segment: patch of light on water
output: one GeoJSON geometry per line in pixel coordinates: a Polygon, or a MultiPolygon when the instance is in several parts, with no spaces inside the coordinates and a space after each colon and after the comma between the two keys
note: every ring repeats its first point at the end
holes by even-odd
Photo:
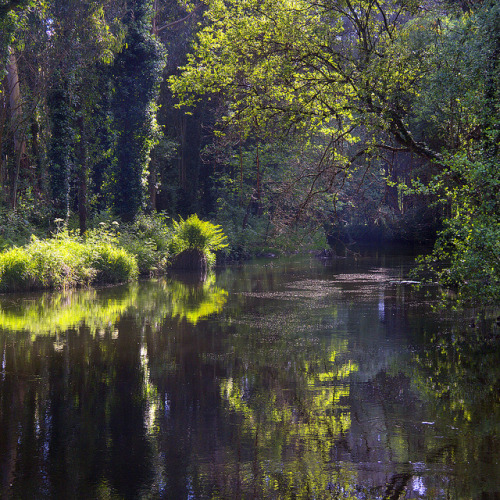
{"type": "Polygon", "coordinates": [[[170,400],[167,393],[166,395],[165,393],[164,402],[164,411],[165,417],[168,417],[170,413],[171,403],[170,405],[170,400]]]}
{"type": "Polygon", "coordinates": [[[143,389],[146,400],[146,408],[144,414],[144,426],[147,432],[151,436],[157,434],[158,430],[157,423],[157,415],[160,403],[156,387],[150,382],[150,374],[148,353],[146,344],[142,344],[140,348],[140,353],[141,365],[143,372],[143,389]]]}
{"type": "Polygon", "coordinates": [[[420,496],[425,496],[427,490],[421,477],[414,477],[412,480],[412,487],[413,491],[418,492],[420,496]]]}

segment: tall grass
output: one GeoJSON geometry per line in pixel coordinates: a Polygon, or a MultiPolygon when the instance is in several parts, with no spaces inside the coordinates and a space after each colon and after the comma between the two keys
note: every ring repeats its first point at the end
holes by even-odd
{"type": "Polygon", "coordinates": [[[210,265],[215,261],[215,251],[227,246],[221,227],[201,220],[195,215],[169,225],[166,217],[160,214],[139,216],[132,224],[120,224],[109,219],[100,221],[96,228],[89,230],[83,238],[63,228],[50,238],[42,239],[32,236],[30,242],[23,246],[15,246],[7,249],[0,253],[0,292],[11,291],[24,291],[40,289],[61,289],[98,284],[111,284],[125,282],[135,279],[139,275],[159,275],[166,272],[168,258],[189,249],[197,249],[204,252],[210,265]]]}
{"type": "Polygon", "coordinates": [[[33,237],[28,245],[21,247],[15,247],[0,253],[0,291],[22,291],[47,288],[58,289],[74,287],[100,283],[115,283],[128,281],[137,277],[138,269],[135,257],[106,238],[83,240],[72,234],[66,232],[62,232],[44,241],[33,237]]]}
{"type": "Polygon", "coordinates": [[[172,238],[172,230],[168,223],[168,218],[162,214],[154,214],[148,215],[140,214],[133,223],[120,226],[118,239],[121,246],[130,253],[136,256],[140,275],[158,276],[165,273],[169,256],[168,245],[172,238]]]}

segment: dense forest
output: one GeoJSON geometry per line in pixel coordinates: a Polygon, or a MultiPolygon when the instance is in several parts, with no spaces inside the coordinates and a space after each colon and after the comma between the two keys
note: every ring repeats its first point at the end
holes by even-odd
{"type": "Polygon", "coordinates": [[[347,247],[359,241],[433,243],[434,251],[420,262],[422,270],[430,269],[442,284],[456,286],[461,299],[491,304],[500,296],[500,2],[483,0],[0,0],[0,247],[25,244],[33,234],[43,238],[62,225],[86,234],[100,227],[109,233],[113,221],[148,235],[148,244],[159,244],[159,221],[195,214],[220,224],[228,236],[227,254],[241,257],[274,248],[297,249],[301,245],[347,247]]]}

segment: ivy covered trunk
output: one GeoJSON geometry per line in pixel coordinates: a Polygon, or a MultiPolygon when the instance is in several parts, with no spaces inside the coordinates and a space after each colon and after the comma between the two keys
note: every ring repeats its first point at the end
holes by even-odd
{"type": "Polygon", "coordinates": [[[55,217],[67,220],[69,213],[70,191],[70,180],[73,149],[73,111],[70,100],[69,82],[62,75],[62,71],[57,71],[52,88],[49,90],[48,101],[50,112],[52,134],[49,149],[49,171],[50,185],[55,217]]]}
{"type": "Polygon", "coordinates": [[[128,12],[125,22],[128,30],[124,48],[115,60],[114,73],[115,96],[113,104],[115,127],[118,134],[116,148],[116,164],[113,187],[114,204],[116,213],[125,221],[131,221],[142,208],[145,199],[147,172],[150,151],[155,141],[155,125],[156,99],[158,95],[161,76],[164,65],[164,54],[160,45],[151,33],[152,0],[127,0],[128,12]]]}

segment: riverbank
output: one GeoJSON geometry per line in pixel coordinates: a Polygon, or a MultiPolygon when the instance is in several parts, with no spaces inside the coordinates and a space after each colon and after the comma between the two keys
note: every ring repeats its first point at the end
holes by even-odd
{"type": "Polygon", "coordinates": [[[44,289],[64,289],[97,285],[122,283],[135,280],[140,276],[152,277],[164,274],[169,266],[176,266],[187,260],[177,258],[185,254],[200,255],[206,269],[215,263],[215,251],[225,247],[225,238],[220,227],[206,221],[202,221],[195,215],[170,223],[164,215],[140,216],[131,224],[120,224],[116,222],[102,222],[82,236],[76,232],[60,227],[50,237],[42,238],[32,235],[29,242],[24,245],[7,247],[0,255],[0,292],[25,291],[44,289]]]}

